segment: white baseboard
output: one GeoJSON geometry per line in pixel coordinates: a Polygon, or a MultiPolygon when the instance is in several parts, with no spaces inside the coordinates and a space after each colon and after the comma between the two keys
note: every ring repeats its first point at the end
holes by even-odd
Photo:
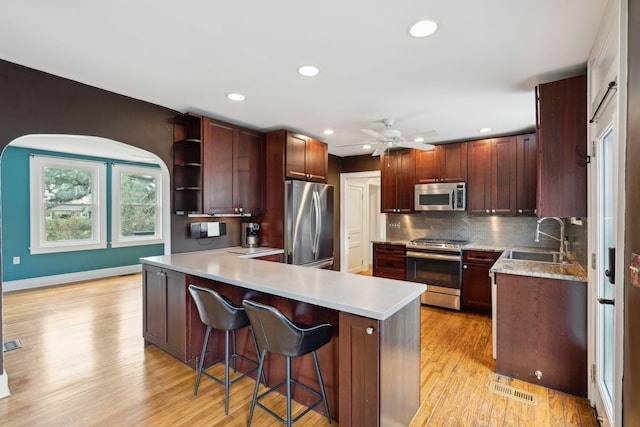
{"type": "Polygon", "coordinates": [[[3,371],[2,375],[0,375],[0,398],[6,397],[10,395],[10,393],[8,385],[8,376],[6,372],[7,371],[3,371]]]}
{"type": "Polygon", "coordinates": [[[7,292],[30,289],[75,282],[138,273],[142,272],[141,264],[110,268],[87,271],[26,279],[2,282],[2,292],[7,292]]]}

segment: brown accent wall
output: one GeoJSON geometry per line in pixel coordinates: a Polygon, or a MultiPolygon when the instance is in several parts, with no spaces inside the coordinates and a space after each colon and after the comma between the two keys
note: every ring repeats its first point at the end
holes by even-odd
{"type": "Polygon", "coordinates": [[[349,156],[340,158],[342,163],[341,172],[344,173],[358,172],[373,171],[380,170],[380,157],[368,155],[349,156]]]}
{"type": "Polygon", "coordinates": [[[624,323],[624,350],[622,408],[623,426],[640,426],[640,405],[638,405],[640,392],[640,289],[631,287],[628,266],[632,253],[640,254],[640,191],[638,187],[640,180],[640,125],[640,1],[628,1],[628,67],[627,130],[626,153],[626,202],[624,270],[620,273],[624,279],[625,318],[624,323]]]}
{"type": "Polygon", "coordinates": [[[334,257],[334,264],[333,269],[339,272],[340,268],[340,210],[340,185],[341,163],[341,158],[333,155],[329,155],[328,162],[328,184],[334,185],[334,226],[333,235],[334,257]]]}

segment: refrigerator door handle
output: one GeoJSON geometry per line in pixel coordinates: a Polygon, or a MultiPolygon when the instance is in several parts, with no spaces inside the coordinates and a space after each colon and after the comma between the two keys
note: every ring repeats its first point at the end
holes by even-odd
{"type": "Polygon", "coordinates": [[[312,252],[317,256],[318,251],[321,226],[320,199],[319,194],[316,190],[313,193],[313,199],[315,218],[315,232],[312,252]]]}

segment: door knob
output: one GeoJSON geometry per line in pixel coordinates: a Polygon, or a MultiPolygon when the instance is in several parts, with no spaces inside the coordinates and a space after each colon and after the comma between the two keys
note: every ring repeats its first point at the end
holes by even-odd
{"type": "Polygon", "coordinates": [[[366,334],[371,335],[373,334],[374,330],[374,328],[372,327],[367,327],[365,330],[366,334]]]}

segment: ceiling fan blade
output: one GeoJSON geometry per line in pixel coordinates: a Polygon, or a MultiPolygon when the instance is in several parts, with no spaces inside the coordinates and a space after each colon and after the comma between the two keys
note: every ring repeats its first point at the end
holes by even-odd
{"type": "Polygon", "coordinates": [[[379,156],[384,153],[384,152],[387,148],[386,144],[379,144],[375,151],[372,154],[372,156],[379,156]]]}
{"type": "Polygon", "coordinates": [[[360,146],[362,146],[369,143],[358,143],[356,144],[352,144],[340,145],[336,146],[336,148],[349,147],[360,146]]]}
{"type": "Polygon", "coordinates": [[[409,148],[421,150],[431,150],[435,148],[434,144],[419,143],[407,141],[400,143],[399,145],[405,148],[409,148]]]}
{"type": "Polygon", "coordinates": [[[373,130],[369,129],[360,129],[361,131],[362,132],[376,139],[384,139],[385,137],[381,134],[373,130]]]}

